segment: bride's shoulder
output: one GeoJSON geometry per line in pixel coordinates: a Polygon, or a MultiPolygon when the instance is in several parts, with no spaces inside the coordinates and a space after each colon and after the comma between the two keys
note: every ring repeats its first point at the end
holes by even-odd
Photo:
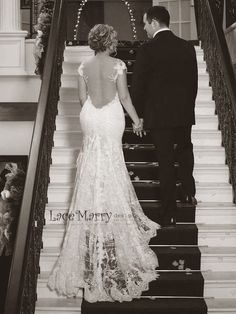
{"type": "Polygon", "coordinates": [[[126,66],[125,62],[120,59],[116,58],[112,58],[114,59],[113,64],[115,69],[120,70],[125,70],[126,68],[126,66]]]}

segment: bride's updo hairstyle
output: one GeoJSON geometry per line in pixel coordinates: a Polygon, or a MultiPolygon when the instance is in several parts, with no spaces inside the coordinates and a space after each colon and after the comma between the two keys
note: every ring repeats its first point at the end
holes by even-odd
{"type": "Polygon", "coordinates": [[[102,52],[107,50],[111,53],[112,53],[116,52],[116,48],[118,43],[117,34],[117,33],[112,26],[105,24],[96,24],[90,31],[88,37],[88,42],[91,49],[95,51],[95,53],[102,52]]]}

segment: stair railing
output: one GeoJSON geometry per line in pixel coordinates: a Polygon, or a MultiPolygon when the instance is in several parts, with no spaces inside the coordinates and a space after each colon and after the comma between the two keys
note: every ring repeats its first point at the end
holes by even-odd
{"type": "Polygon", "coordinates": [[[222,133],[222,145],[224,146],[226,154],[226,160],[229,167],[230,177],[230,183],[232,184],[233,192],[233,201],[236,202],[236,83],[235,76],[223,29],[222,24],[222,8],[220,1],[210,0],[195,0],[195,9],[198,10],[196,15],[198,19],[197,24],[199,37],[204,53],[204,57],[207,64],[207,68],[210,77],[210,81],[213,91],[213,98],[216,104],[216,109],[219,121],[219,128],[222,133]]]}
{"type": "Polygon", "coordinates": [[[64,52],[66,36],[66,0],[55,0],[53,17],[50,32],[49,41],[42,80],[41,90],[39,96],[38,107],[31,145],[25,187],[19,219],[9,281],[5,307],[5,314],[33,314],[35,310],[37,278],[40,271],[39,264],[40,251],[42,247],[42,233],[44,221],[45,206],[47,202],[47,191],[49,180],[49,169],[51,161],[51,152],[53,144],[53,136],[55,128],[55,121],[57,113],[57,104],[59,97],[60,80],[62,71],[63,52],[64,52]]]}

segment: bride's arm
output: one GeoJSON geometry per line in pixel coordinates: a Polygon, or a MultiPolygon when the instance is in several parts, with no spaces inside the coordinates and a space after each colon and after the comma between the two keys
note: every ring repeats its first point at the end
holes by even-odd
{"type": "Polygon", "coordinates": [[[127,112],[131,118],[135,126],[139,126],[141,123],[141,122],[133,105],[131,100],[127,84],[127,80],[126,71],[125,72],[124,70],[122,75],[118,75],[117,81],[117,89],[119,98],[122,104],[127,112]]]}
{"type": "Polygon", "coordinates": [[[81,105],[82,106],[83,106],[87,98],[87,87],[83,77],[80,75],[78,75],[78,87],[79,101],[81,105]]]}

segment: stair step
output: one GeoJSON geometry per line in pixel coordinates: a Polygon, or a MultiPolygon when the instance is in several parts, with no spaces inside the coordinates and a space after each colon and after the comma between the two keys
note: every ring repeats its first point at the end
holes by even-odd
{"type": "Polygon", "coordinates": [[[209,272],[203,273],[204,278],[205,282],[204,296],[206,297],[210,297],[214,296],[216,298],[230,298],[235,299],[236,293],[236,271],[232,272],[233,271],[223,271],[219,272],[209,272]]]}
{"type": "Polygon", "coordinates": [[[48,298],[40,298],[36,303],[36,307],[35,314],[77,314],[81,313],[81,307],[82,299],[80,298],[75,298],[71,299],[65,298],[58,299],[60,298],[50,298],[46,297],[48,298]]]}
{"type": "MultiPolygon", "coordinates": [[[[168,246],[160,247],[154,246],[152,248],[158,258],[159,266],[158,270],[177,270],[175,271],[188,269],[195,270],[200,270],[201,263],[200,258],[201,260],[201,253],[198,247],[176,247],[168,246]]],[[[40,260],[40,268],[41,272],[47,271],[51,271],[51,270],[57,259],[59,255],[59,248],[55,247],[56,248],[46,248],[42,250],[40,260]]]]}
{"type": "MultiPolygon", "coordinates": [[[[217,225],[218,224],[236,224],[236,205],[229,203],[225,203],[199,203],[196,207],[196,222],[199,224],[204,224],[204,223],[217,225]]],[[[67,215],[69,208],[69,204],[65,203],[59,203],[55,202],[47,205],[45,215],[46,222],[49,224],[63,224],[67,219],[67,215]]],[[[187,204],[178,202],[177,204],[178,208],[177,213],[177,222],[188,222],[190,223],[195,221],[195,207],[187,204]]],[[[145,213],[151,220],[158,221],[161,214],[161,205],[160,201],[140,201],[142,207],[145,213]]]]}
{"type": "Polygon", "coordinates": [[[75,164],[80,150],[78,147],[53,147],[52,150],[52,163],[56,165],[57,164],[66,164],[70,165],[71,164],[75,164]]]}
{"type": "MultiPolygon", "coordinates": [[[[235,247],[236,239],[236,230],[235,225],[202,225],[189,224],[177,224],[176,228],[164,228],[157,231],[157,236],[151,239],[150,244],[165,245],[193,245],[198,244],[202,246],[219,247],[226,248],[235,247]]],[[[64,224],[50,224],[45,226],[43,237],[44,247],[58,247],[61,245],[64,233],[64,224]]]]}
{"type": "MultiPolygon", "coordinates": [[[[227,270],[228,271],[236,271],[236,247],[214,247],[202,246],[198,247],[188,246],[176,246],[172,245],[166,246],[151,246],[156,253],[158,257],[159,265],[159,269],[166,270],[176,270],[187,269],[196,270],[209,271],[209,270],[218,272],[227,270]],[[201,254],[201,263],[200,260],[200,252],[201,254]]],[[[41,251],[40,263],[40,267],[41,271],[50,271],[59,255],[60,247],[46,247],[41,251]]]]}
{"type": "MultiPolygon", "coordinates": [[[[194,170],[194,175],[196,182],[221,182],[227,183],[229,180],[228,166],[224,165],[195,165],[194,170]]],[[[139,178],[141,180],[154,180],[159,178],[159,167],[158,163],[127,163],[126,165],[132,180],[135,180],[135,178],[139,178]]],[[[76,166],[72,164],[71,165],[61,164],[51,165],[50,170],[50,182],[66,183],[70,183],[74,182],[76,171],[76,166]]],[[[180,166],[176,165],[176,177],[178,178],[179,167],[180,166]]]]}
{"type": "Polygon", "coordinates": [[[212,203],[199,203],[196,207],[196,223],[200,223],[215,224],[236,224],[236,205],[232,203],[216,203],[210,202],[212,203]]]}
{"type": "MultiPolygon", "coordinates": [[[[156,280],[150,282],[148,291],[144,291],[142,295],[145,296],[150,295],[167,296],[165,295],[172,296],[195,296],[199,297],[203,296],[203,290],[204,280],[202,274],[199,272],[186,273],[182,272],[161,272],[156,280]]],[[[39,276],[38,282],[37,291],[38,298],[44,298],[50,296],[48,295],[55,292],[50,290],[47,286],[47,282],[49,274],[48,272],[42,272],[39,276]]]]}
{"type": "Polygon", "coordinates": [[[205,271],[210,270],[219,272],[220,271],[235,271],[236,269],[236,246],[234,247],[212,247],[202,246],[201,248],[200,246],[201,256],[201,270],[205,271]]]}
{"type": "MultiPolygon", "coordinates": [[[[200,184],[196,184],[197,194],[197,198],[199,202],[210,202],[208,201],[217,202],[228,202],[232,201],[232,189],[229,184],[215,183],[202,183],[200,184]]],[[[48,190],[48,202],[70,202],[72,194],[73,184],[54,183],[50,183],[48,190]]],[[[147,181],[143,182],[139,181],[135,181],[134,184],[136,191],[138,194],[139,199],[145,200],[152,199],[157,199],[159,191],[159,185],[158,181],[156,182],[149,182],[147,181]]]]}
{"type": "MultiPolygon", "coordinates": [[[[60,101],[58,103],[58,112],[59,116],[62,115],[79,115],[80,111],[81,111],[81,107],[78,101],[77,100],[75,101],[66,101],[68,102],[60,101]]],[[[195,112],[196,115],[215,115],[215,105],[214,101],[196,101],[195,112]]]]}
{"type": "MultiPolygon", "coordinates": [[[[68,219],[69,204],[65,203],[51,203],[46,206],[45,217],[47,224],[65,224],[68,219]]],[[[196,206],[179,202],[177,204],[177,222],[186,222],[193,223],[195,220],[195,207],[196,206]]],[[[161,214],[162,209],[160,201],[139,201],[145,213],[151,220],[155,221],[159,221],[161,214]]]]}
{"type": "Polygon", "coordinates": [[[59,147],[69,146],[77,147],[77,148],[81,147],[83,138],[82,132],[78,131],[55,131],[54,134],[54,146],[59,147]]]}
{"type": "MultiPolygon", "coordinates": [[[[198,240],[197,238],[198,230],[195,224],[177,224],[176,228],[164,228],[157,231],[157,236],[152,238],[149,245],[182,245],[180,246],[187,245],[197,245],[198,240]]],[[[60,247],[62,243],[64,234],[65,226],[61,224],[53,224],[45,226],[43,234],[43,238],[44,248],[53,247],[60,247]]]]}
{"type": "MultiPolygon", "coordinates": [[[[204,164],[207,165],[219,165],[221,166],[225,164],[225,155],[224,148],[219,146],[220,147],[214,146],[210,147],[198,146],[194,146],[194,154],[195,164],[198,165],[204,164]]],[[[150,144],[151,145],[144,145],[139,144],[135,145],[123,145],[123,150],[125,157],[126,162],[155,162],[157,159],[154,146],[150,144]]],[[[79,148],[71,146],[63,147],[54,147],[52,151],[52,160],[53,164],[75,164],[79,153],[79,148]]]]}
{"type": "MultiPolygon", "coordinates": [[[[153,305],[153,313],[164,314],[203,314],[207,313],[201,309],[205,307],[204,299],[198,298],[168,298],[167,301],[165,297],[154,300],[148,299],[138,299],[128,303],[124,302],[117,305],[121,307],[121,313],[124,313],[124,305],[128,309],[130,304],[131,312],[135,307],[136,311],[135,314],[142,314],[147,313],[147,310],[153,305]],[[136,312],[140,309],[140,313],[136,312]]],[[[82,299],[52,299],[47,298],[43,299],[39,299],[36,304],[36,309],[35,314],[67,314],[80,313],[81,307],[82,299]]],[[[224,298],[206,298],[205,301],[207,305],[208,313],[221,314],[236,314],[236,299],[228,298],[222,299],[224,298]]],[[[107,307],[108,313],[105,312],[106,308],[104,302],[94,303],[83,302],[83,310],[88,309],[90,314],[110,314],[110,311],[115,314],[113,304],[107,304],[112,306],[112,308],[107,307]]],[[[129,314],[127,311],[125,314],[129,314]]]]}
{"type": "Polygon", "coordinates": [[[219,224],[214,225],[212,224],[202,224],[198,225],[198,227],[199,231],[198,242],[199,245],[207,245],[213,247],[235,247],[236,243],[236,225],[230,224],[219,225],[219,224]]]}
{"type": "MultiPolygon", "coordinates": [[[[59,130],[64,131],[62,130],[68,131],[70,130],[75,131],[80,131],[81,127],[79,117],[78,115],[58,115],[56,118],[56,129],[59,130]]],[[[218,117],[214,115],[212,116],[197,115],[196,118],[196,125],[193,126],[193,130],[218,130],[218,117]]],[[[130,127],[132,122],[128,117],[126,120],[126,125],[130,127]]]]}
{"type": "MultiPolygon", "coordinates": [[[[192,133],[192,141],[194,146],[205,146],[209,147],[210,146],[221,146],[222,141],[221,139],[221,135],[220,131],[214,130],[193,130],[192,133]]],[[[123,139],[123,143],[134,144],[151,144],[152,142],[151,135],[150,137],[150,132],[147,132],[147,135],[141,138],[137,136],[133,133],[132,129],[126,129],[124,133],[123,139]]]]}
{"type": "MultiPolygon", "coordinates": [[[[70,86],[71,87],[61,87],[60,90],[60,101],[78,101],[78,89],[70,86]]],[[[197,101],[212,101],[212,91],[211,87],[203,87],[203,86],[198,88],[198,92],[197,97],[196,96],[197,101]]]]}
{"type": "MultiPolygon", "coordinates": [[[[192,141],[194,146],[207,146],[205,147],[214,146],[221,146],[221,135],[220,131],[205,130],[203,131],[197,130],[193,130],[192,135],[192,141]]],[[[78,131],[54,131],[54,146],[60,147],[69,146],[80,147],[82,143],[82,132],[78,131]]],[[[141,138],[135,135],[131,129],[126,129],[123,138],[123,143],[136,144],[151,144],[152,142],[149,131],[147,135],[141,138]]]]}
{"type": "Polygon", "coordinates": [[[221,314],[235,314],[236,312],[236,298],[214,298],[210,298],[205,300],[208,308],[208,313],[221,314]]]}
{"type": "MultiPolygon", "coordinates": [[[[61,77],[61,81],[62,87],[72,87],[77,88],[78,83],[77,78],[78,80],[78,75],[79,74],[71,72],[73,73],[63,73],[61,77]]],[[[198,77],[198,87],[208,87],[209,85],[209,76],[207,72],[205,73],[200,73],[198,77]]]]}
{"type": "MultiPolygon", "coordinates": [[[[153,162],[157,161],[157,158],[154,145],[150,144],[123,144],[123,150],[126,162],[142,162],[144,161],[149,162],[153,162]]],[[[225,164],[225,155],[224,148],[219,146],[194,146],[193,150],[194,154],[195,164],[212,164],[210,165],[216,164],[221,165],[225,164]]]]}
{"type": "MultiPolygon", "coordinates": [[[[201,272],[184,273],[186,272],[175,272],[168,271],[164,272],[159,272],[160,276],[149,284],[149,291],[144,291],[143,296],[151,295],[162,296],[168,295],[169,296],[196,296],[201,297],[204,293],[204,297],[211,297],[214,295],[215,298],[230,298],[235,299],[236,291],[236,272],[227,271],[213,272],[212,271],[200,273],[201,272]],[[203,284],[205,280],[204,289],[203,293],[203,284]]],[[[50,291],[46,285],[49,274],[48,272],[42,272],[39,276],[37,289],[38,299],[48,297],[56,298],[58,297],[55,291],[50,291]]],[[[81,293],[82,296],[82,290],[81,293]]]]}

